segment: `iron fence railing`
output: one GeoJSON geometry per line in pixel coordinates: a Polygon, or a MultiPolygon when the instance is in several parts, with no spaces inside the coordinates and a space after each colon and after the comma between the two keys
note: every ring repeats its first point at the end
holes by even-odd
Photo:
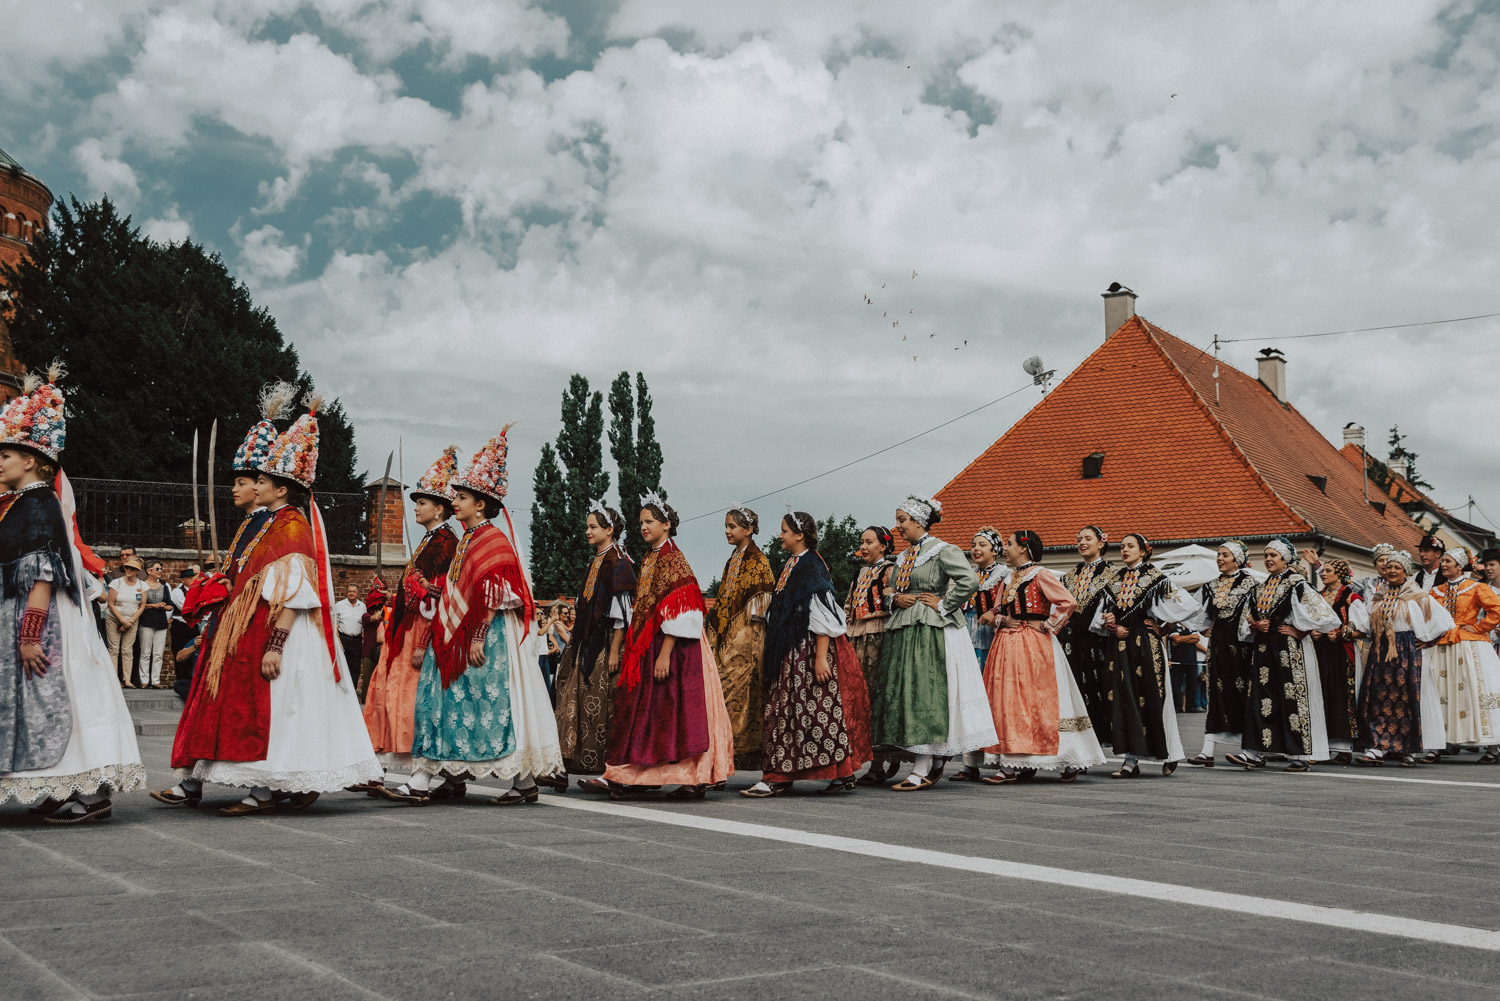
{"type": "MultiPolygon", "coordinates": [[[[71,478],[77,506],[80,533],[87,544],[105,546],[132,545],[144,548],[194,548],[193,523],[193,488],[190,484],[71,478]]],[[[327,529],[331,552],[341,554],[365,553],[369,548],[365,495],[358,493],[315,493],[327,529]]],[[[227,547],[243,514],[233,506],[228,486],[218,486],[213,493],[220,548],[227,547]]],[[[202,545],[206,550],[211,545],[208,528],[210,496],[206,484],[198,484],[202,545]]]]}

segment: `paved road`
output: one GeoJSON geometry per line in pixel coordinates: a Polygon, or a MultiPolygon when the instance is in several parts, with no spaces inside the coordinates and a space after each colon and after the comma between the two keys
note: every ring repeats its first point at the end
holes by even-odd
{"type": "MultiPolygon", "coordinates": [[[[616,805],[574,794],[543,797],[546,805],[503,810],[476,804],[416,809],[335,793],[305,812],[245,820],[157,806],[140,793],[119,800],[111,824],[73,829],[40,828],[12,805],[0,810],[0,998],[319,998],[859,999],[1046,998],[1127,999],[1500,998],[1500,769],[1460,763],[1414,769],[1322,769],[1310,775],[1191,769],[1124,782],[1093,774],[1068,787],[1045,779],[998,789],[949,783],[917,796],[874,790],[834,799],[806,795],[756,802],[722,794],[704,803],[616,805]]],[[[170,736],[141,737],[155,784],[166,786],[170,736]]],[[[1195,751],[1200,717],[1183,717],[1186,745],[1195,751]]]]}

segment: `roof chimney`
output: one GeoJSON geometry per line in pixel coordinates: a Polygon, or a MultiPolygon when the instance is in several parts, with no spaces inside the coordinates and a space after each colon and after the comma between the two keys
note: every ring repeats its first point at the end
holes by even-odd
{"type": "Polygon", "coordinates": [[[1389,471],[1403,479],[1407,478],[1409,462],[1407,458],[1403,457],[1389,457],[1386,464],[1389,471]]]}
{"type": "Polygon", "coordinates": [[[1346,445],[1352,444],[1363,451],[1366,446],[1365,429],[1354,421],[1344,426],[1343,433],[1343,440],[1346,445]]]}
{"type": "Polygon", "coordinates": [[[1258,380],[1283,404],[1287,404],[1286,377],[1286,360],[1281,351],[1275,348],[1263,348],[1258,358],[1258,380]]]}
{"type": "Polygon", "coordinates": [[[1112,282],[1102,297],[1105,301],[1105,336],[1106,340],[1126,322],[1135,315],[1135,307],[1136,293],[1118,282],[1112,282]]]}

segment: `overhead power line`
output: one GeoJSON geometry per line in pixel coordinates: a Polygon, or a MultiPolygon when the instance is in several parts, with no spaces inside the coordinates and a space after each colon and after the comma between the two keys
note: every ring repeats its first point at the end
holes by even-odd
{"type": "MultiPolygon", "coordinates": [[[[1035,386],[1035,382],[1029,382],[995,399],[895,443],[825,471],[779,488],[738,502],[746,504],[781,494],[800,486],[822,478],[896,449],[990,407],[1035,386]]],[[[723,510],[715,510],[685,519],[680,523],[684,524],[721,514],[723,510]]]]}
{"type": "Polygon", "coordinates": [[[1376,326],[1314,333],[1233,338],[1219,338],[1220,343],[1234,343],[1239,342],[1313,338],[1353,333],[1382,331],[1445,324],[1500,317],[1500,311],[1492,313],[1461,317],[1376,326]]]}

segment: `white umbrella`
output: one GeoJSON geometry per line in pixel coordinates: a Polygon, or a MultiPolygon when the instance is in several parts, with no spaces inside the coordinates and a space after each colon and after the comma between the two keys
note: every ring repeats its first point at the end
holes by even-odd
{"type": "MultiPolygon", "coordinates": [[[[1191,589],[1211,581],[1219,576],[1216,550],[1193,544],[1154,555],[1151,561],[1179,587],[1191,589]]],[[[1263,581],[1267,576],[1264,571],[1253,567],[1246,567],[1256,580],[1263,581]]]]}

